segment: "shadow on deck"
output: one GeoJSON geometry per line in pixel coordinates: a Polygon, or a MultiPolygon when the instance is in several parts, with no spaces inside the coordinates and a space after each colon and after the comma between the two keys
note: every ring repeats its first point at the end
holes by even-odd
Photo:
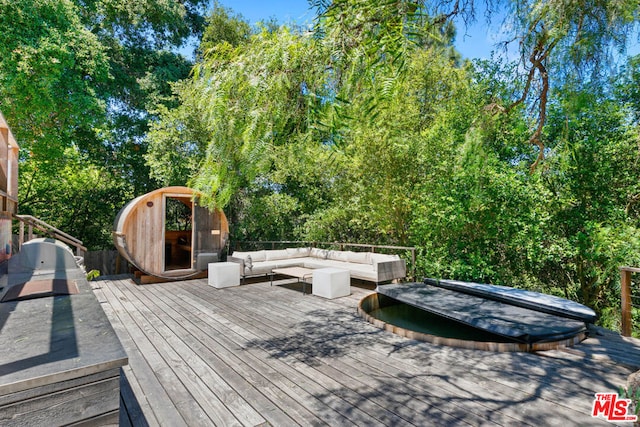
{"type": "Polygon", "coordinates": [[[573,348],[536,353],[497,353],[444,347],[402,338],[376,328],[362,320],[356,313],[357,302],[372,291],[352,286],[352,296],[331,300],[304,294],[294,286],[269,286],[269,282],[253,282],[236,288],[214,289],[201,280],[137,286],[124,276],[91,283],[129,356],[129,366],[123,367],[122,400],[129,416],[120,422],[124,425],[158,425],[165,422],[174,425],[409,425],[610,425],[603,420],[590,417],[595,392],[617,392],[631,372],[640,369],[640,342],[596,327],[593,336],[573,348]]]}

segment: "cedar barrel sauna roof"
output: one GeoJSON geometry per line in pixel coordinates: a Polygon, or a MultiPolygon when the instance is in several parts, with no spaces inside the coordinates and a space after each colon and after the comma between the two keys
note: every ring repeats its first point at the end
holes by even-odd
{"type": "Polygon", "coordinates": [[[206,208],[198,205],[198,192],[188,187],[174,186],[159,189],[135,198],[122,208],[114,222],[113,237],[115,246],[121,255],[134,266],[143,272],[156,277],[182,279],[190,277],[201,269],[196,268],[199,257],[216,254],[218,260],[229,236],[228,222],[223,211],[217,209],[213,212],[206,208]],[[191,230],[182,231],[181,242],[171,241],[172,237],[176,232],[166,230],[165,217],[166,201],[169,197],[192,207],[191,222],[191,230]],[[183,256],[191,257],[186,267],[169,269],[166,262],[178,246],[183,252],[183,256]]]}

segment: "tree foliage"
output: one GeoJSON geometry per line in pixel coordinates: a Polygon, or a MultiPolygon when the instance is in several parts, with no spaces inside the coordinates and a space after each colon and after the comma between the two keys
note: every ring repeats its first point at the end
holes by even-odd
{"type": "Polygon", "coordinates": [[[34,216],[79,239],[91,250],[112,247],[112,226],[115,215],[134,195],[129,184],[107,168],[91,164],[71,146],[64,151],[63,160],[59,160],[56,169],[56,179],[43,179],[36,162],[26,162],[21,164],[20,175],[20,213],[34,216]]]}
{"type": "MultiPolygon", "coordinates": [[[[67,173],[67,157],[74,155],[83,159],[73,164],[78,168],[77,175],[90,178],[96,169],[115,179],[124,196],[148,191],[156,185],[150,178],[144,158],[148,125],[159,105],[170,106],[171,82],[187,77],[192,64],[181,55],[173,52],[191,36],[200,37],[204,23],[204,0],[173,2],[154,0],[131,2],[123,0],[59,1],[41,0],[3,1],[0,8],[0,106],[21,145],[21,170],[29,172],[20,175],[20,210],[51,219],[53,225],[64,228],[63,215],[51,215],[47,205],[35,202],[65,192],[59,185],[66,184],[75,189],[73,180],[60,178],[67,173]]],[[[109,244],[95,232],[96,240],[87,242],[91,248],[109,244]]],[[[103,213],[113,215],[112,207],[107,206],[103,213]]],[[[105,234],[108,229],[107,222],[101,222],[105,234]]]]}
{"type": "Polygon", "coordinates": [[[631,60],[613,90],[598,72],[599,62],[635,20],[636,5],[596,3],[588,5],[515,1],[491,3],[509,10],[523,60],[509,63],[496,59],[463,64],[450,48],[455,34],[446,23],[451,14],[471,13],[452,1],[439,4],[453,6],[445,15],[419,2],[368,3],[342,0],[313,3],[322,13],[313,34],[282,28],[277,31],[262,31],[235,45],[225,41],[213,44],[191,79],[176,87],[181,108],[163,113],[150,157],[173,173],[170,159],[189,147],[189,169],[178,174],[212,195],[211,201],[230,210],[235,240],[284,239],[333,240],[418,246],[418,275],[474,280],[535,289],[583,301],[603,315],[602,323],[614,327],[617,309],[616,272],[619,264],[637,264],[638,222],[638,134],[634,125],[637,112],[637,60],[631,60]],[[560,69],[571,62],[574,71],[589,71],[590,79],[571,78],[560,69]],[[542,141],[537,152],[529,147],[535,137],[542,141]],[[162,160],[171,146],[177,150],[162,160]]]}
{"type": "Polygon", "coordinates": [[[105,102],[97,94],[97,85],[106,83],[108,79],[108,57],[98,38],[84,27],[77,14],[76,6],[70,0],[27,0],[19,2],[4,0],[0,3],[0,93],[0,107],[10,123],[23,148],[31,153],[31,159],[45,167],[53,167],[64,151],[79,134],[93,133],[93,129],[100,126],[106,110],[105,102]]]}
{"type": "Polygon", "coordinates": [[[0,47],[10,60],[0,61],[4,108],[13,110],[32,157],[23,152],[21,195],[23,208],[100,245],[108,238],[103,226],[125,200],[156,184],[193,186],[205,193],[204,203],[226,209],[234,240],[292,239],[410,245],[418,247],[417,275],[487,282],[538,290],[578,300],[596,309],[603,325],[615,327],[619,309],[618,266],[640,265],[639,106],[640,58],[629,58],[620,72],[606,65],[615,49],[624,49],[629,29],[638,22],[638,2],[503,0],[486,0],[490,18],[501,12],[509,24],[506,42],[517,44],[521,57],[512,62],[497,58],[464,63],[451,47],[456,34],[450,20],[454,15],[473,20],[480,1],[418,1],[366,2],[351,0],[311,1],[321,13],[312,31],[267,23],[252,29],[242,17],[216,4],[206,20],[200,12],[201,1],[182,2],[99,0],[82,2],[83,9],[68,1],[33,0],[7,4],[17,15],[0,12],[0,18],[25,22],[15,41],[0,31],[7,45],[0,47]],[[202,36],[193,70],[188,61],[168,50],[190,35],[202,36]],[[62,139],[35,130],[49,126],[68,138],[62,139]],[[29,66],[45,73],[29,80],[29,66]],[[17,49],[32,53],[31,57],[12,54],[17,49]],[[40,104],[33,97],[44,90],[40,104]],[[57,172],[55,182],[47,168],[57,172]]]}
{"type": "MultiPolygon", "coordinates": [[[[167,127],[161,122],[151,135],[155,149],[148,157],[158,167],[170,167],[170,156],[161,158],[161,153],[176,147],[177,140],[193,149],[192,154],[200,163],[198,173],[193,177],[192,184],[206,195],[203,201],[222,207],[227,206],[238,189],[254,183],[260,175],[271,167],[273,154],[279,147],[292,143],[290,137],[307,132],[308,127],[309,103],[317,103],[324,90],[323,71],[314,55],[314,39],[296,34],[284,27],[274,32],[264,29],[236,48],[225,40],[210,48],[203,61],[194,68],[194,74],[189,83],[177,87],[179,96],[183,101],[180,114],[182,118],[193,117],[192,112],[197,112],[198,129],[202,129],[196,140],[191,135],[184,122],[177,128],[184,130],[183,137],[165,131],[167,127]]],[[[262,185],[271,185],[267,180],[262,185]]]]}

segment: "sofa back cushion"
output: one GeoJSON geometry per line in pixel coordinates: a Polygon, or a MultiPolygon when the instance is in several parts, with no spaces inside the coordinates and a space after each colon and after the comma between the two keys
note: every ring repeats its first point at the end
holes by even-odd
{"type": "Polygon", "coordinates": [[[281,249],[283,250],[269,250],[265,251],[266,253],[266,261],[276,260],[287,259],[289,258],[289,254],[287,250],[285,249],[281,249]]]}
{"type": "Polygon", "coordinates": [[[253,262],[258,262],[265,261],[266,255],[264,250],[258,251],[245,251],[247,252],[234,251],[231,257],[244,259],[246,262],[249,258],[253,262]]]}
{"type": "Polygon", "coordinates": [[[302,248],[287,248],[286,250],[288,254],[288,258],[297,258],[308,257],[310,253],[310,248],[306,247],[302,248]]]}
{"type": "Polygon", "coordinates": [[[399,260],[401,258],[397,255],[391,255],[385,254],[371,253],[371,260],[375,270],[377,271],[377,264],[381,262],[391,261],[395,260],[399,260]]]}
{"type": "Polygon", "coordinates": [[[349,262],[349,258],[348,251],[329,250],[328,253],[327,259],[338,261],[347,262],[349,262]]]}
{"type": "Polygon", "coordinates": [[[371,258],[372,262],[380,262],[394,260],[398,260],[401,258],[397,255],[393,255],[376,253],[371,253],[371,258]]]}
{"type": "Polygon", "coordinates": [[[371,252],[364,252],[342,251],[332,250],[328,252],[327,259],[344,262],[363,264],[371,264],[371,252]]]}
{"type": "Polygon", "coordinates": [[[327,259],[327,258],[329,251],[328,251],[324,249],[315,248],[311,248],[310,255],[312,257],[320,259],[327,259]]]}
{"type": "Polygon", "coordinates": [[[356,252],[348,251],[347,254],[348,262],[362,264],[370,264],[372,263],[371,258],[372,253],[368,252],[356,252]]]}

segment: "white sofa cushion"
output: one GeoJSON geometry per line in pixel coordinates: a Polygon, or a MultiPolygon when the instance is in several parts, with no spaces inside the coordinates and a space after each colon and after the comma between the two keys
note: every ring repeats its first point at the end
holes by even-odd
{"type": "Polygon", "coordinates": [[[320,260],[316,258],[306,258],[303,266],[307,268],[317,269],[324,268],[336,268],[350,271],[351,277],[363,280],[377,281],[377,274],[374,270],[372,264],[366,264],[352,263],[334,260],[320,260]]]}
{"type": "Polygon", "coordinates": [[[245,252],[234,252],[231,257],[244,259],[245,265],[244,276],[263,275],[271,273],[272,269],[296,266],[302,266],[314,269],[332,267],[350,271],[351,277],[363,280],[378,282],[404,277],[405,273],[405,265],[398,255],[392,255],[367,252],[339,251],[331,251],[315,248],[287,248],[289,249],[245,252]],[[383,268],[377,264],[384,263],[383,268]],[[331,258],[326,257],[331,254],[331,258]]]}
{"type": "Polygon", "coordinates": [[[310,253],[310,248],[306,247],[304,248],[287,248],[286,250],[288,254],[288,258],[299,258],[308,257],[310,253]]]}
{"type": "Polygon", "coordinates": [[[330,250],[328,253],[327,259],[338,261],[348,262],[349,256],[347,251],[330,250]]]}
{"type": "Polygon", "coordinates": [[[350,263],[349,270],[352,278],[355,278],[363,280],[372,281],[376,282],[378,276],[376,271],[374,271],[372,264],[366,264],[350,263]]]}
{"type": "Polygon", "coordinates": [[[263,261],[258,263],[254,264],[252,269],[245,268],[245,275],[265,275],[271,273],[272,268],[277,268],[277,261],[263,261]]]}
{"type": "Polygon", "coordinates": [[[286,259],[290,258],[289,252],[285,249],[281,249],[283,250],[270,250],[266,251],[266,261],[270,261],[277,260],[286,259]]]}
{"type": "Polygon", "coordinates": [[[329,251],[324,249],[314,248],[312,248],[310,252],[310,256],[315,258],[322,259],[326,259],[328,255],[329,251]]]}
{"type": "Polygon", "coordinates": [[[245,269],[245,275],[266,275],[271,273],[273,269],[280,268],[292,267],[297,266],[302,266],[303,264],[300,258],[295,258],[291,259],[285,259],[265,261],[259,263],[254,265],[252,270],[245,269]]]}
{"type": "Polygon", "coordinates": [[[350,251],[346,253],[348,254],[348,262],[362,264],[371,264],[371,253],[369,252],[354,252],[350,251]]]}
{"type": "Polygon", "coordinates": [[[391,255],[385,254],[371,253],[371,261],[374,268],[374,271],[377,271],[377,264],[383,262],[398,260],[401,258],[397,255],[391,255]]]}
{"type": "Polygon", "coordinates": [[[243,259],[246,261],[250,256],[252,262],[261,262],[266,260],[266,252],[264,249],[259,251],[245,251],[247,252],[234,251],[232,254],[233,257],[243,259]]]}

